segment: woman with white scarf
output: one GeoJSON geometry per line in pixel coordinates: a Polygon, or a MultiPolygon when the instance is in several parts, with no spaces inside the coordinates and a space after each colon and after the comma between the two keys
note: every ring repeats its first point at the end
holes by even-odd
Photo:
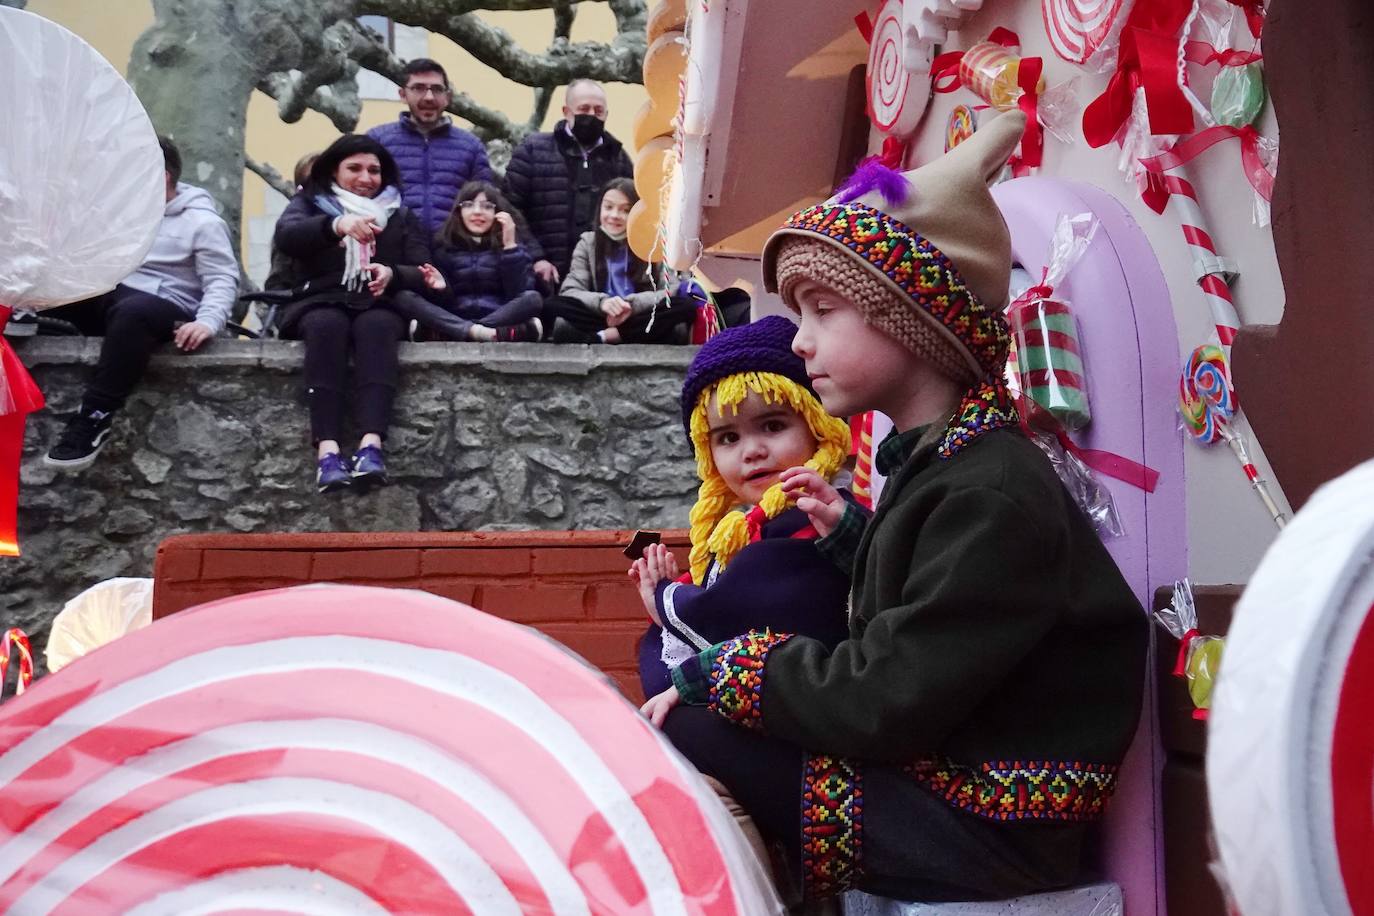
{"type": "Polygon", "coordinates": [[[279,218],[273,240],[278,249],[293,260],[292,273],[303,296],[285,307],[281,325],[282,336],[305,340],[305,376],[313,437],[317,451],[317,487],[323,493],[358,485],[384,484],[387,479],[382,447],[391,416],[398,378],[398,343],[405,336],[408,320],[397,310],[396,297],[425,287],[418,266],[428,261],[428,243],[417,217],[401,204],[398,171],[393,159],[377,141],[362,135],[344,135],[328,147],[313,164],[308,181],[279,218]],[[350,459],[344,460],[339,448],[348,396],[347,381],[350,352],[353,360],[352,409],[360,441],[350,459]]]}

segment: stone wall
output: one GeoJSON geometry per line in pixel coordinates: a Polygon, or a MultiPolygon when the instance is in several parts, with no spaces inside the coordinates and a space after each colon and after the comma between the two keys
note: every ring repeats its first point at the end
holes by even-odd
{"type": "Polygon", "coordinates": [[[40,461],[78,402],[83,380],[99,353],[99,340],[36,338],[15,345],[48,398],[50,408],[29,418],[19,495],[22,558],[0,558],[0,622],[21,626],[42,645],[50,619],[65,601],[93,583],[115,576],[149,576],[156,546],[167,535],[192,532],[411,531],[681,527],[693,500],[696,478],[678,409],[679,385],[695,348],[634,346],[600,347],[541,344],[402,344],[402,386],[387,449],[392,485],[367,493],[317,494],[302,386],[300,343],[219,340],[199,354],[161,352],[124,410],[96,464],[81,474],[57,474],[40,461]]]}

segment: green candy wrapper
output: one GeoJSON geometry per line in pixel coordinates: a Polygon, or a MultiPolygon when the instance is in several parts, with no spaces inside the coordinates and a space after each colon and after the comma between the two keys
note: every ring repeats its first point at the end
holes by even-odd
{"type": "Polygon", "coordinates": [[[1219,124],[1237,128],[1248,126],[1257,119],[1264,105],[1266,92],[1264,86],[1262,65],[1257,61],[1246,65],[1222,67],[1214,81],[1211,99],[1210,110],[1213,117],[1219,124]]]}

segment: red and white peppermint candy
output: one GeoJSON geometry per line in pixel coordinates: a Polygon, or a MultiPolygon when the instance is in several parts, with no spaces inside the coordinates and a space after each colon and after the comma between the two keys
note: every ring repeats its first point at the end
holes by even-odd
{"type": "Polygon", "coordinates": [[[916,79],[906,66],[902,0],[886,0],[873,22],[866,76],[872,122],[881,132],[898,137],[906,137],[916,130],[928,96],[928,73],[920,73],[921,79],[916,79]]]}
{"type": "Polygon", "coordinates": [[[1222,866],[1239,911],[1247,916],[1285,916],[1297,913],[1374,913],[1374,871],[1368,866],[1374,847],[1374,584],[1374,466],[1371,460],[1319,489],[1270,548],[1239,602],[1226,642],[1208,725],[1207,777],[1209,797],[1222,866]]]}
{"type": "Polygon", "coordinates": [[[1109,37],[1119,17],[1123,17],[1129,4],[1123,0],[1042,0],[1042,13],[1047,33],[1054,51],[1063,59],[1079,64],[1085,63],[1109,37]]]}
{"type": "Polygon", "coordinates": [[[630,913],[729,914],[779,911],[775,898],[732,820],[686,764],[602,677],[540,634],[424,592],[328,585],[264,592],[232,598],[170,617],[78,660],[0,711],[0,912],[183,914],[213,909],[366,913],[630,913]]]}

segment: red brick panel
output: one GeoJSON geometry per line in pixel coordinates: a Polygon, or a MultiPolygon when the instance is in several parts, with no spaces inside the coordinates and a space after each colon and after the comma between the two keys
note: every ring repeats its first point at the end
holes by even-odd
{"type": "MultiPolygon", "coordinates": [[[[532,625],[564,644],[607,673],[630,699],[641,702],[634,649],[648,622],[639,595],[626,574],[629,563],[621,551],[632,531],[528,531],[524,532],[390,533],[317,533],[253,535],[187,535],[167,539],[159,546],[154,571],[154,618],[231,595],[316,581],[339,581],[391,587],[418,588],[519,623],[532,625]]],[[[685,566],[687,540],[685,530],[666,532],[664,539],[685,566]]]]}

